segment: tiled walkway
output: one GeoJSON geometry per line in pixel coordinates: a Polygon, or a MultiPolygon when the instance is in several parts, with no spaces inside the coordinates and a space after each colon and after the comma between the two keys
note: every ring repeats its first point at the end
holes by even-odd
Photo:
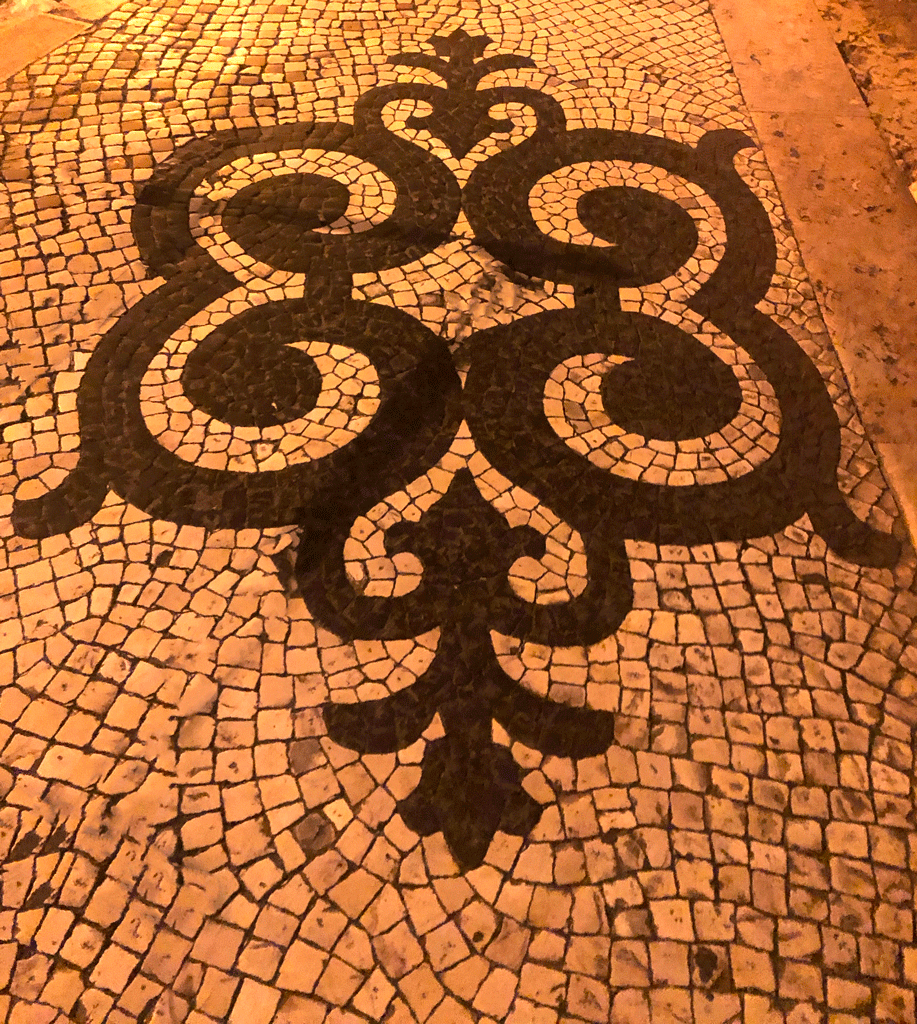
{"type": "Polygon", "coordinates": [[[705,1],[601,0],[587,4],[305,0],[281,4],[131,1],[12,78],[2,92],[7,200],[0,287],[6,306],[0,470],[0,1020],[14,1024],[467,1024],[915,1024],[917,843],[913,790],[917,688],[915,557],[902,518],[861,422],[716,23],[705,1]]]}

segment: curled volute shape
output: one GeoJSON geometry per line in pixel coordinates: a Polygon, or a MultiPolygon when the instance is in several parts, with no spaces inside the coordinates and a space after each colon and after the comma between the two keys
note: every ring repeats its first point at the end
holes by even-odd
{"type": "MultiPolygon", "coordinates": [[[[890,565],[898,558],[899,542],[857,520],[837,488],[841,427],[819,371],[792,337],[756,307],[768,290],[776,264],[776,242],[765,209],[732,164],[736,154],[754,141],[734,129],[709,132],[694,146],[659,137],[608,129],[549,130],[540,124],[533,135],[475,167],[463,192],[463,207],[479,244],[514,271],[574,286],[576,309],[546,312],[476,335],[465,390],[472,429],[482,453],[503,473],[533,493],[586,538],[611,527],[622,536],[678,544],[697,544],[777,533],[807,513],[815,529],[837,553],[861,564],[890,565]],[[548,236],[535,221],[528,199],[537,181],[575,165],[611,161],[654,166],[699,186],[721,212],[727,239],[717,266],[684,304],[747,352],[776,395],[781,415],[780,439],[770,459],[747,475],[721,483],[683,487],[615,478],[571,451],[556,435],[542,411],[542,394],[546,381],[562,361],[596,352],[638,360],[641,333],[659,334],[658,319],[621,310],[619,289],[653,283],[671,271],[654,206],[623,205],[614,246],[582,245],[548,236]],[[659,251],[627,265],[620,257],[648,232],[659,239],[659,251]],[[514,386],[509,392],[500,385],[510,377],[514,386]],[[522,435],[529,440],[524,447],[514,442],[522,435]]],[[[616,189],[625,205],[639,189],[616,189]]]]}
{"type": "Polygon", "coordinates": [[[508,86],[479,89],[479,84],[484,77],[498,71],[535,66],[534,61],[521,55],[503,54],[481,58],[491,40],[485,36],[472,37],[457,29],[448,38],[433,40],[438,56],[423,53],[401,54],[389,59],[391,64],[422,68],[440,77],[444,85],[435,85],[425,82],[401,82],[379,87],[361,96],[355,104],[355,123],[360,131],[383,128],[382,111],[389,103],[408,99],[429,103],[432,109],[428,114],[413,114],[406,121],[408,128],[426,130],[445,143],[453,157],[462,158],[480,142],[494,134],[509,133],[513,127],[512,120],[490,116],[491,109],[501,103],[520,103],[535,109],[539,130],[565,132],[565,116],[557,101],[545,94],[523,86],[508,86]]]}

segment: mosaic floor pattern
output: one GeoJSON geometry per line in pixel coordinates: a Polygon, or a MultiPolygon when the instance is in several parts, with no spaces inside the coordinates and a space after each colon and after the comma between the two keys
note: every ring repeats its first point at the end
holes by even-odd
{"type": "Polygon", "coordinates": [[[0,1017],[11,1024],[491,1024],[914,1024],[916,980],[914,792],[917,644],[914,554],[850,396],[708,5],[688,0],[558,6],[533,2],[129,3],[18,76],[2,91],[4,203],[0,285],[6,311],[0,409],[0,1017]]]}

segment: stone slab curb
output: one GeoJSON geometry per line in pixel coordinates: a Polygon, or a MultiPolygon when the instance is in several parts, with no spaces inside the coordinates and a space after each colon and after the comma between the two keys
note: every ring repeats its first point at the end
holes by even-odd
{"type": "Polygon", "coordinates": [[[712,9],[797,238],[829,330],[869,436],[876,449],[914,540],[917,536],[917,211],[916,198],[877,130],[826,25],[811,0],[779,0],[763,5],[737,0],[712,0],[712,9]]]}
{"type": "Polygon", "coordinates": [[[33,62],[43,57],[116,9],[123,0],[75,0],[65,6],[58,7],[55,13],[39,13],[14,17],[0,23],[0,80],[6,81],[33,62]]]}

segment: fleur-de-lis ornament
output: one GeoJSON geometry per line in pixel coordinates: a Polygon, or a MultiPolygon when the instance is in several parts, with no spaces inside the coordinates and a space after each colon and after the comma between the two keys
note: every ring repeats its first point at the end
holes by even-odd
{"type": "Polygon", "coordinates": [[[315,619],[344,639],[404,640],[438,627],[439,641],[431,665],[415,683],[383,699],[324,707],[331,738],[363,754],[396,751],[418,740],[438,713],[445,734],[426,745],[420,784],[398,807],[405,822],[421,835],[441,831],[462,869],[481,863],[496,830],[527,835],[541,814],[509,749],[493,740],[494,720],[517,742],[546,753],[578,758],[601,753],[615,741],[614,713],[564,705],[531,692],[506,676],[493,649],[492,632],[547,645],[592,644],[615,632],[632,605],[626,539],[690,545],[774,534],[805,515],[835,553],[861,564],[892,565],[898,544],[855,519],[836,487],[841,431],[817,368],[787,333],[757,309],[775,270],[776,246],[765,210],[733,167],[733,157],[753,142],[737,131],[709,131],[696,146],[628,131],[568,128],[561,104],[544,92],[520,84],[480,88],[484,75],[533,64],[517,55],[482,57],[491,40],[458,32],[431,40],[435,53],[399,54],[392,62],[434,71],[445,85],[402,82],[371,89],[355,103],[354,123],[320,122],[218,132],[185,145],[158,167],[138,198],[132,225],[143,259],[166,283],[127,312],[95,349],[79,386],[80,463],[58,490],[15,506],[18,532],[37,537],[68,530],[95,514],[109,489],[156,517],[210,528],[300,525],[297,584],[315,619]],[[516,558],[544,554],[544,538],[534,528],[511,528],[464,469],[422,519],[387,530],[388,552],[412,551],[424,566],[420,585],[400,598],[360,594],[344,568],[344,546],[356,518],[437,464],[465,419],[487,461],[582,536],[588,567],[587,586],[565,603],[541,604],[519,597],[507,578],[516,558]],[[445,242],[463,209],[481,246],[514,272],[573,287],[573,308],[540,312],[472,335],[464,389],[443,339],[399,309],[351,298],[353,274],[407,265],[445,242]],[[512,124],[490,112],[510,102],[534,111],[534,130],[520,142],[476,164],[463,190],[442,160],[383,125],[385,106],[407,98],[430,105],[407,124],[426,129],[458,157],[512,124]],[[622,307],[621,295],[671,280],[683,285],[683,320],[622,307]],[[676,189],[704,199],[726,235],[716,254],[676,189]],[[569,212],[573,233],[536,216],[531,199],[547,181],[569,212]],[[676,191],[648,187],[653,172],[676,191]],[[560,400],[590,390],[589,404],[560,400]]]}

